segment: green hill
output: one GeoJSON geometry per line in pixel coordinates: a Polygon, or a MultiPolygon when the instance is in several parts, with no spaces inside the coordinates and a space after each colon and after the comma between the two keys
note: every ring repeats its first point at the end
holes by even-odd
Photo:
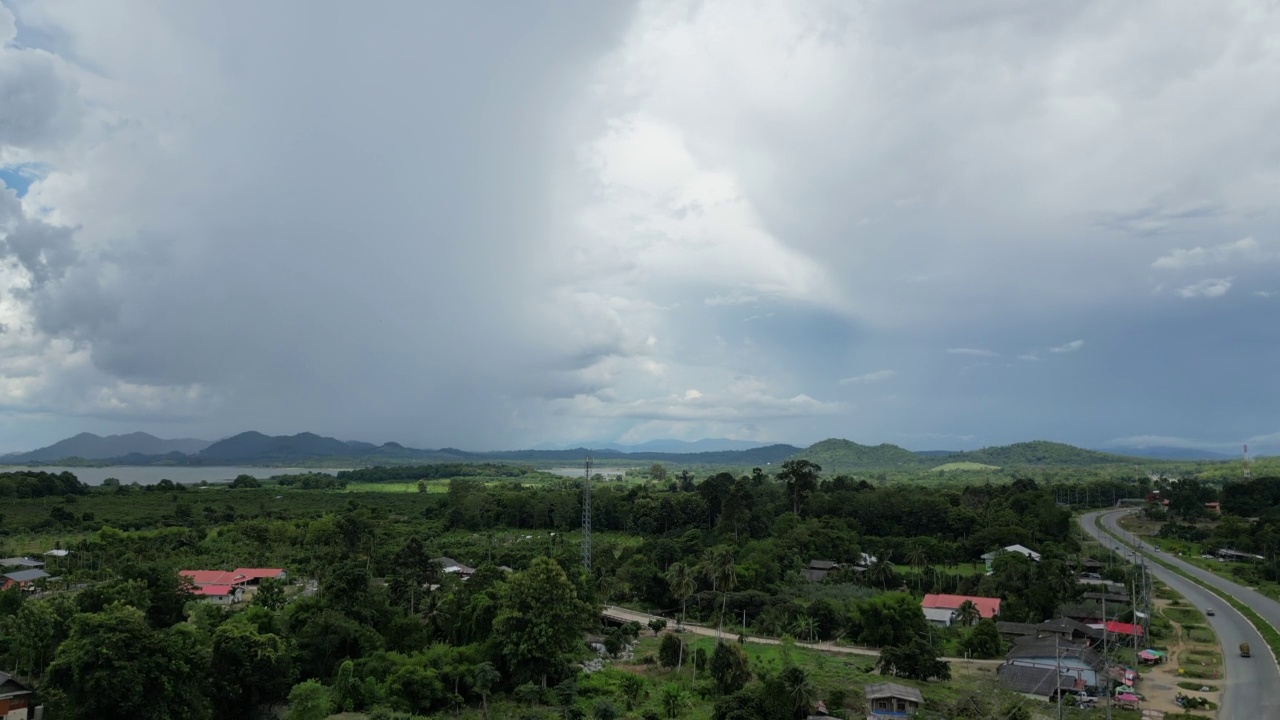
{"type": "Polygon", "coordinates": [[[1061,443],[1045,441],[1032,441],[1003,446],[989,447],[974,451],[957,453],[944,459],[947,463],[972,462],[1004,467],[1017,466],[1090,466],[1121,464],[1131,464],[1142,461],[1141,459],[1088,450],[1061,443]]]}
{"type": "Polygon", "coordinates": [[[797,454],[796,458],[809,460],[823,467],[824,472],[831,473],[861,470],[920,469],[932,463],[910,451],[892,444],[883,444],[875,446],[862,445],[848,440],[838,439],[828,439],[815,444],[797,454]]]}
{"type": "Polygon", "coordinates": [[[998,466],[966,461],[961,461],[957,462],[951,462],[931,468],[933,472],[972,471],[999,470],[998,466]]]}

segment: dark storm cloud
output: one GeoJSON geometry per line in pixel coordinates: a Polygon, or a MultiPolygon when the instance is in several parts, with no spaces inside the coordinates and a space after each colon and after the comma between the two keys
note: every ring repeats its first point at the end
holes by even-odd
{"type": "Polygon", "coordinates": [[[41,167],[25,196],[7,195],[3,279],[19,290],[0,301],[0,403],[74,416],[116,412],[123,431],[138,418],[189,417],[182,434],[310,430],[373,440],[496,448],[548,440],[722,436],[805,442],[835,434],[868,441],[992,443],[1038,436],[1092,444],[1130,435],[1267,437],[1274,432],[1258,411],[1280,400],[1253,359],[1275,356],[1280,340],[1257,328],[1275,323],[1280,141],[1275,134],[1280,14],[1263,3],[1175,6],[1157,2],[686,3],[514,5],[263,3],[106,4],[0,0],[18,9],[18,24],[0,11],[0,86],[22,101],[0,111],[0,167],[41,167]]]}

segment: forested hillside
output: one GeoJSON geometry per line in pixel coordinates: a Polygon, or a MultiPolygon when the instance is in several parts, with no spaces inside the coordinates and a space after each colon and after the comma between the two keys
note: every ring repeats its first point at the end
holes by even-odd
{"type": "MultiPolygon", "coordinates": [[[[1055,503],[1055,491],[1028,480],[968,487],[878,486],[789,461],[779,471],[594,484],[591,520],[596,534],[587,571],[580,551],[581,484],[513,466],[468,464],[356,470],[337,478],[306,475],[212,487],[110,485],[90,490],[69,477],[30,472],[2,478],[4,554],[36,553],[50,572],[33,589],[0,592],[0,665],[30,681],[52,717],[79,720],[137,717],[250,719],[275,704],[332,711],[509,717],[669,717],[668,697],[680,699],[676,716],[771,720],[811,710],[816,702],[857,712],[861,684],[875,679],[872,662],[831,675],[798,649],[772,664],[751,648],[667,632],[679,619],[748,634],[858,643],[899,659],[878,671],[915,684],[942,713],[955,699],[945,680],[952,672],[939,655],[997,656],[1003,650],[992,622],[927,630],[919,602],[926,591],[1001,597],[1001,619],[1035,622],[1081,596],[1071,569],[1079,550],[1068,511],[1055,503]],[[289,583],[266,582],[227,609],[206,603],[177,571],[247,568],[285,568],[289,583]],[[666,616],[650,628],[602,623],[601,607],[617,603],[666,616]],[[1037,548],[1042,561],[1004,555],[990,576],[977,572],[983,552],[1015,543],[1037,548]],[[820,583],[803,575],[811,559],[841,565],[820,583]],[[48,557],[22,542],[58,542],[67,553],[48,557]],[[351,491],[400,485],[408,492],[351,491]],[[810,687],[796,700],[786,683],[810,687]]],[[[1125,483],[1096,483],[1092,498],[1129,490],[1125,483]]],[[[987,687],[984,704],[1004,696],[987,687]]]]}

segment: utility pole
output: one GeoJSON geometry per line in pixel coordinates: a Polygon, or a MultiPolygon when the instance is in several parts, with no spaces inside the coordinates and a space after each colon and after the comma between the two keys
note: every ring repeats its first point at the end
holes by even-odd
{"type": "Polygon", "coordinates": [[[1102,595],[1103,633],[1103,650],[1105,682],[1100,684],[1107,691],[1106,706],[1106,719],[1111,720],[1111,704],[1114,693],[1110,683],[1110,677],[1109,668],[1110,664],[1107,646],[1107,636],[1106,627],[1107,621],[1106,598],[1106,591],[1102,595]]]}
{"type": "Polygon", "coordinates": [[[1062,691],[1061,682],[1062,675],[1061,672],[1061,654],[1059,646],[1060,635],[1054,632],[1055,646],[1055,663],[1056,667],[1055,684],[1055,688],[1057,699],[1057,714],[1058,720],[1062,720],[1063,716],[1062,691]]]}
{"type": "Polygon", "coordinates": [[[586,456],[584,464],[583,499],[582,532],[582,548],[583,564],[589,574],[591,571],[591,557],[592,553],[591,540],[591,475],[592,461],[591,456],[586,456]]]}

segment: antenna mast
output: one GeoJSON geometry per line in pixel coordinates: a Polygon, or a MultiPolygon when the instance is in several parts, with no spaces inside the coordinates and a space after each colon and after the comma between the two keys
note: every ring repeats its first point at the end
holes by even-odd
{"type": "Polygon", "coordinates": [[[1247,481],[1251,478],[1250,467],[1250,461],[1247,444],[1243,446],[1243,479],[1247,481]]]}
{"type": "Polygon", "coordinates": [[[591,570],[591,490],[590,486],[592,462],[591,456],[587,456],[584,465],[583,496],[582,535],[582,546],[583,564],[589,573],[591,570]]]}

